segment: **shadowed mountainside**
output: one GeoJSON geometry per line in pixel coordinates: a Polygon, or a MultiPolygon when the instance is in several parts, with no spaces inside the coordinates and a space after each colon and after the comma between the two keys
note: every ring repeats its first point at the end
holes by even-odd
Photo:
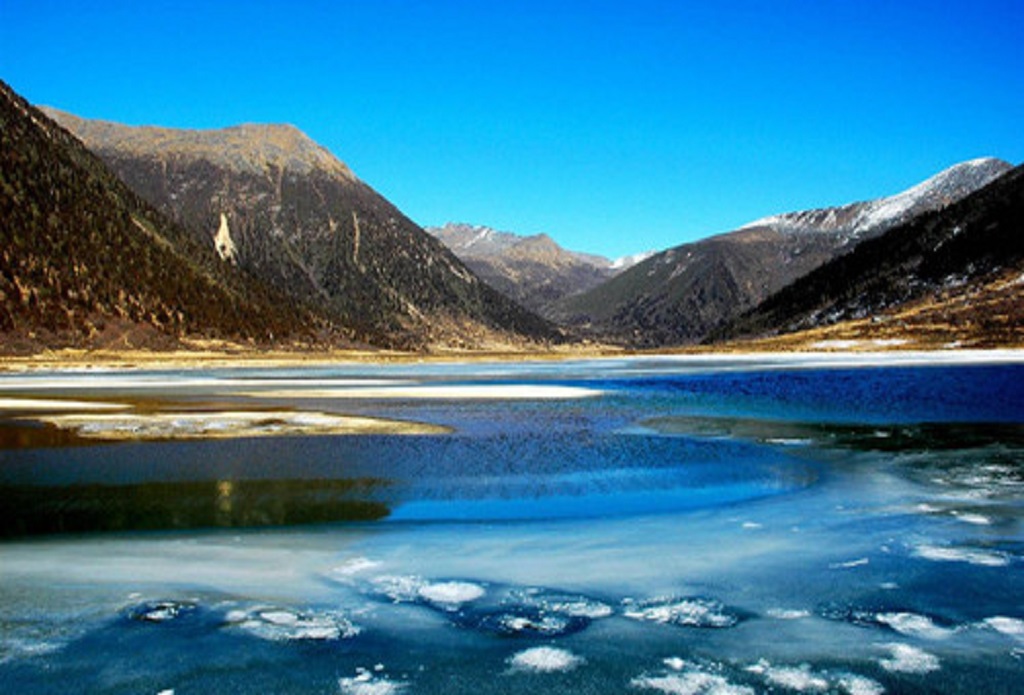
{"type": "Polygon", "coordinates": [[[198,131],[129,126],[83,119],[51,109],[47,112],[79,137],[140,195],[192,231],[195,242],[217,250],[224,262],[237,265],[293,298],[317,307],[352,339],[392,347],[417,349],[437,345],[472,347],[559,339],[556,329],[480,281],[460,260],[351,172],[348,167],[291,125],[244,125],[220,130],[198,131]]]}
{"type": "Polygon", "coordinates": [[[75,138],[0,82],[0,331],[4,352],[30,351],[45,347],[173,347],[183,338],[208,338],[265,344],[274,341],[309,342],[322,323],[310,311],[287,304],[282,297],[232,266],[223,264],[209,248],[197,243],[192,236],[133,192],[75,138]]]}
{"type": "Polygon", "coordinates": [[[697,343],[732,319],[760,303],[780,289],[861,243],[925,212],[944,207],[968,195],[1008,170],[1010,165],[997,159],[979,159],[957,165],[896,196],[838,207],[772,216],[753,222],[736,231],[670,249],[652,257],[590,291],[559,302],[550,316],[595,336],[638,347],[658,347],[697,343]]]}
{"type": "Polygon", "coordinates": [[[550,307],[556,302],[566,297],[594,288],[623,269],[604,257],[565,250],[546,234],[523,236],[479,226],[450,223],[442,227],[426,229],[447,246],[483,280],[499,291],[526,307],[551,319],[550,307]]]}
{"type": "Polygon", "coordinates": [[[712,340],[770,336],[854,321],[870,321],[875,328],[863,332],[898,337],[902,328],[946,334],[963,343],[965,338],[980,346],[1019,344],[1024,336],[1024,299],[1021,292],[1024,267],[1024,167],[1018,166],[983,188],[947,208],[922,215],[878,237],[863,242],[850,253],[836,259],[791,284],[756,307],[712,334],[712,340]]]}

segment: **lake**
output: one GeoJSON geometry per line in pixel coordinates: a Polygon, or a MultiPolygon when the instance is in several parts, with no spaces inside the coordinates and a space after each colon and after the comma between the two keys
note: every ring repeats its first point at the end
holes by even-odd
{"type": "Polygon", "coordinates": [[[1024,679],[1024,354],[998,352],[860,356],[834,355],[656,357],[513,363],[445,363],[163,370],[86,369],[0,374],[0,691],[11,693],[336,693],[360,695],[534,692],[714,694],[789,693],[1014,693],[1024,679]]]}

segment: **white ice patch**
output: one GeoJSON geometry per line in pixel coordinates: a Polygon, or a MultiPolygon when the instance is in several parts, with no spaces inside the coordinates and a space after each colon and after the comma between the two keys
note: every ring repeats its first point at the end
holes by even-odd
{"type": "Polygon", "coordinates": [[[509,658],[508,663],[513,669],[543,673],[563,672],[572,670],[583,664],[584,660],[580,657],[567,650],[553,647],[541,646],[525,650],[516,654],[509,658]]]}
{"type": "Polygon", "coordinates": [[[800,447],[809,446],[814,443],[812,439],[802,438],[768,438],[763,441],[769,444],[792,447],[800,447]]]}
{"type": "Polygon", "coordinates": [[[670,695],[755,695],[755,691],[749,687],[732,684],[722,676],[698,671],[692,671],[687,673],[671,674],[655,676],[643,676],[635,678],[631,681],[631,687],[640,689],[653,690],[670,695]]]}
{"type": "Polygon", "coordinates": [[[602,395],[602,391],[596,389],[558,385],[518,384],[496,384],[490,385],[477,384],[473,385],[431,385],[399,387],[350,388],[332,389],[318,388],[289,390],[247,391],[238,393],[247,397],[280,399],[295,398],[336,399],[389,399],[488,400],[555,400],[587,398],[602,395]]]}
{"type": "Polygon", "coordinates": [[[953,634],[954,630],[941,627],[926,616],[905,612],[896,613],[881,613],[875,616],[878,622],[889,627],[895,631],[905,635],[930,639],[944,639],[953,634]]]}
{"type": "Polygon", "coordinates": [[[828,679],[811,671],[809,666],[803,665],[798,667],[786,666],[774,666],[762,659],[756,664],[747,668],[747,671],[762,676],[768,684],[801,692],[827,692],[830,685],[828,679]]]}
{"type": "Polygon", "coordinates": [[[6,398],[0,398],[0,411],[76,411],[80,412],[85,411],[110,410],[126,409],[131,406],[115,403],[88,401],[28,398],[6,398]]]}
{"type": "Polygon", "coordinates": [[[138,606],[129,610],[129,615],[132,619],[147,622],[162,623],[177,619],[195,611],[197,607],[194,603],[171,601],[159,601],[138,606]]]}
{"type": "Polygon", "coordinates": [[[811,615],[810,611],[801,609],[770,608],[766,611],[766,615],[771,618],[779,620],[797,620],[806,618],[811,615]]]}
{"type": "Polygon", "coordinates": [[[1016,637],[1024,637],[1024,620],[1016,618],[1000,616],[986,618],[982,623],[989,628],[1003,634],[1016,637]]]}
{"type": "Polygon", "coordinates": [[[869,558],[861,558],[843,562],[833,563],[829,565],[829,569],[850,569],[868,565],[870,561],[869,558]]]}
{"type": "Polygon", "coordinates": [[[889,650],[892,658],[880,660],[880,665],[888,671],[897,673],[926,674],[940,669],[940,662],[937,657],[913,646],[897,643],[882,645],[889,650]]]}
{"type": "Polygon", "coordinates": [[[486,591],[482,586],[473,583],[456,581],[423,584],[417,591],[419,597],[437,606],[450,610],[457,610],[461,605],[478,599],[484,596],[486,591]]]}
{"type": "Polygon", "coordinates": [[[545,605],[548,610],[565,616],[595,620],[606,618],[614,614],[612,607],[598,601],[581,599],[577,600],[556,601],[545,605]]]}
{"type": "Polygon", "coordinates": [[[739,621],[737,617],[727,612],[719,601],[700,598],[688,598],[684,599],[662,599],[638,604],[625,610],[624,615],[630,619],[689,627],[716,628],[734,627],[739,621]]]}
{"type": "Polygon", "coordinates": [[[963,562],[975,565],[991,567],[1004,567],[1010,565],[1010,558],[1002,552],[962,548],[956,548],[927,545],[921,545],[914,549],[914,554],[918,557],[929,560],[947,562],[963,562]]]}
{"type": "MultiPolygon", "coordinates": [[[[338,683],[341,695],[395,695],[405,690],[407,686],[405,682],[392,681],[381,675],[374,675],[369,669],[359,668],[355,677],[339,679],[338,683]]],[[[374,668],[378,672],[384,669],[374,668]]]]}
{"type": "Polygon", "coordinates": [[[328,434],[391,433],[440,430],[411,423],[315,412],[275,411],[223,411],[219,412],[172,412],[149,414],[128,413],[124,414],[56,415],[34,416],[38,420],[60,428],[74,430],[79,436],[104,439],[189,439],[328,434]]]}
{"type": "Polygon", "coordinates": [[[375,591],[398,603],[414,602],[418,598],[420,588],[424,586],[424,580],[420,577],[404,575],[385,575],[373,579],[372,584],[375,591]]]}
{"type": "Polygon", "coordinates": [[[333,578],[341,580],[349,580],[355,575],[380,567],[381,563],[364,557],[355,557],[347,560],[341,564],[331,569],[330,574],[333,578]]]}
{"type": "Polygon", "coordinates": [[[863,676],[848,674],[839,678],[838,685],[840,689],[850,695],[883,695],[886,689],[879,683],[869,678],[863,676]]]}
{"type": "Polygon", "coordinates": [[[954,511],[950,513],[960,521],[972,525],[991,525],[992,521],[987,517],[980,514],[954,511]]]}
{"type": "Polygon", "coordinates": [[[250,611],[238,610],[229,612],[225,619],[229,624],[260,638],[271,641],[290,641],[295,640],[328,641],[351,638],[359,634],[360,629],[343,616],[334,612],[312,613],[302,613],[276,608],[258,608],[250,611]]]}

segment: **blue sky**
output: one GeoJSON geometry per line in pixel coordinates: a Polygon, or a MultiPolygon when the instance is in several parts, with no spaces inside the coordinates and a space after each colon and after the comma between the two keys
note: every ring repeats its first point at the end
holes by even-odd
{"type": "Polygon", "coordinates": [[[245,122],[289,122],[321,142],[420,225],[465,221],[522,233],[547,232],[565,246],[613,257],[645,249],[660,249],[728,230],[766,214],[850,202],[897,192],[956,162],[980,156],[999,156],[1016,164],[1024,160],[1024,0],[905,1],[843,0],[706,1],[438,1],[230,2],[178,0],[141,2],[0,0],[0,77],[34,103],[53,105],[90,118],[201,129],[245,122]]]}

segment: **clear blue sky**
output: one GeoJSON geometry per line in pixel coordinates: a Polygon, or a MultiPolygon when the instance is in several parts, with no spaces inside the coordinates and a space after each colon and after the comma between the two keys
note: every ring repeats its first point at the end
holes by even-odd
{"type": "Polygon", "coordinates": [[[1024,158],[1024,0],[877,0],[651,1],[379,0],[303,2],[0,0],[0,77],[33,102],[60,107],[86,117],[179,127],[218,127],[244,122],[290,122],[324,145],[422,226],[461,220],[522,233],[548,232],[565,246],[612,256],[668,247],[738,226],[766,214],[848,202],[897,192],[958,161],[991,154],[1019,164],[1024,158]]]}

